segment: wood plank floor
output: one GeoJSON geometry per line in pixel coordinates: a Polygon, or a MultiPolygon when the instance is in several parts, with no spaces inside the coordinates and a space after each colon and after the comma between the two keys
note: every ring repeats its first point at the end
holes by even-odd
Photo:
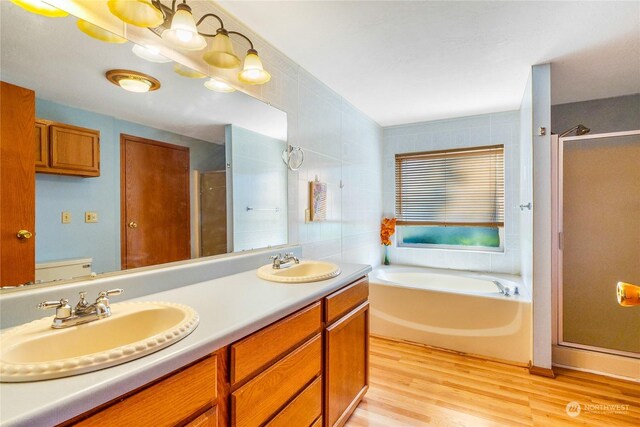
{"type": "Polygon", "coordinates": [[[412,344],[372,337],[370,350],[370,389],[347,423],[346,427],[375,426],[393,427],[430,425],[443,426],[572,426],[577,425],[600,426],[640,426],[640,384],[571,370],[556,369],[556,379],[531,376],[526,368],[495,362],[412,344]],[[566,407],[571,400],[580,403],[581,412],[574,418],[567,416],[566,407]]]}

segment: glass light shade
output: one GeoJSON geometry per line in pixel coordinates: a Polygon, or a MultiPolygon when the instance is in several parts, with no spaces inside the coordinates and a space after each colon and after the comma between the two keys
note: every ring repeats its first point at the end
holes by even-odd
{"type": "Polygon", "coordinates": [[[158,63],[166,63],[171,62],[171,58],[170,60],[161,54],[159,49],[153,46],[143,46],[137,44],[133,46],[132,51],[135,55],[147,61],[158,63]]]}
{"type": "Polygon", "coordinates": [[[195,21],[188,7],[178,8],[177,12],[173,15],[170,30],[165,30],[162,34],[162,38],[170,44],[177,48],[193,51],[201,50],[205,48],[207,43],[203,36],[198,34],[195,21]]]}
{"type": "Polygon", "coordinates": [[[30,12],[48,17],[64,17],[68,15],[68,13],[64,11],[43,2],[39,0],[10,0],[15,4],[30,12]]]}
{"type": "Polygon", "coordinates": [[[211,49],[203,55],[203,59],[210,65],[220,68],[229,69],[238,67],[241,62],[240,58],[235,54],[232,43],[227,33],[223,30],[219,30],[212,40],[211,49]]]}
{"type": "Polygon", "coordinates": [[[264,69],[261,61],[255,50],[252,49],[248,51],[246,58],[245,56],[243,71],[240,72],[238,77],[241,82],[254,85],[267,83],[271,79],[271,75],[266,71],[264,69]]]}
{"type": "Polygon", "coordinates": [[[132,92],[139,93],[144,93],[149,92],[152,84],[148,81],[143,79],[130,77],[126,78],[123,78],[118,81],[118,83],[122,89],[132,92]]]}
{"type": "Polygon", "coordinates": [[[77,19],[77,27],[84,33],[91,37],[104,42],[111,43],[118,43],[116,44],[126,43],[128,40],[98,26],[82,19],[77,19]]]}
{"type": "Polygon", "coordinates": [[[164,18],[162,12],[151,3],[151,0],[109,0],[107,3],[111,13],[125,22],[129,24],[141,27],[157,27],[164,22],[164,18]]]}
{"type": "Polygon", "coordinates": [[[194,70],[190,68],[177,63],[175,63],[174,66],[174,71],[178,74],[184,77],[198,79],[207,77],[206,75],[198,71],[194,70]]]}
{"type": "Polygon", "coordinates": [[[205,82],[204,85],[207,89],[218,92],[228,93],[230,92],[234,92],[236,89],[229,85],[225,82],[214,78],[211,78],[205,82]]]}

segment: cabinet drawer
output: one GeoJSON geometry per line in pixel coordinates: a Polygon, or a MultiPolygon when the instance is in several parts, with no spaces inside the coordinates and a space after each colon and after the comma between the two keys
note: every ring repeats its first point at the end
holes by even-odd
{"type": "Polygon", "coordinates": [[[270,427],[284,427],[297,426],[306,427],[311,426],[316,419],[321,415],[322,407],[322,378],[319,377],[303,391],[265,426],[270,427]]]}
{"type": "Polygon", "coordinates": [[[195,419],[187,424],[186,423],[186,427],[217,427],[218,425],[217,407],[213,407],[215,408],[210,409],[204,413],[199,416],[195,419]]]}
{"type": "Polygon", "coordinates": [[[322,356],[322,337],[319,333],[312,339],[241,387],[232,394],[232,426],[240,427],[261,425],[279,410],[282,406],[299,392],[308,383],[321,372],[322,356]]]}
{"type": "Polygon", "coordinates": [[[123,399],[86,419],[80,421],[74,425],[85,426],[97,425],[101,423],[105,425],[139,425],[172,426],[184,421],[194,414],[216,404],[217,391],[216,384],[216,376],[217,356],[214,355],[123,399]]]}
{"type": "Polygon", "coordinates": [[[330,295],[325,298],[325,319],[327,324],[331,323],[341,316],[345,314],[358,305],[368,299],[369,291],[369,282],[367,277],[365,277],[330,295]]]}
{"type": "Polygon", "coordinates": [[[236,385],[292,349],[321,330],[321,304],[318,302],[271,325],[236,343],[231,346],[231,382],[232,386],[236,385]]]}

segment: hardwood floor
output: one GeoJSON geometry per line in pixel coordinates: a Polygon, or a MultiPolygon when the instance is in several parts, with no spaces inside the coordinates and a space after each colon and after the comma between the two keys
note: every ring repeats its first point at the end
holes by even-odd
{"type": "Polygon", "coordinates": [[[572,426],[577,425],[600,426],[640,426],[640,384],[571,370],[555,369],[557,377],[553,379],[530,375],[526,368],[476,358],[422,346],[371,337],[370,358],[370,389],[347,423],[346,427],[375,426],[395,427],[428,425],[445,426],[572,426]],[[569,417],[565,409],[570,401],[578,402],[582,411],[575,417],[569,417]]]}

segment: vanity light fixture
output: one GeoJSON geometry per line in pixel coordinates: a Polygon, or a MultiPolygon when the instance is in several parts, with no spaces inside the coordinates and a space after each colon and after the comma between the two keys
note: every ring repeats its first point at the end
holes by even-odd
{"type": "Polygon", "coordinates": [[[204,49],[207,45],[205,38],[201,35],[198,32],[195,20],[192,14],[191,8],[184,2],[177,6],[177,9],[171,19],[171,24],[170,28],[162,32],[161,38],[171,45],[177,48],[190,51],[196,51],[204,49]]]}
{"type": "Polygon", "coordinates": [[[254,85],[263,84],[269,81],[272,76],[265,70],[261,60],[251,40],[239,31],[227,31],[221,18],[214,13],[206,13],[196,20],[186,0],[176,5],[179,0],[173,0],[170,7],[164,4],[159,0],[109,0],[109,7],[112,13],[124,21],[131,24],[149,28],[153,32],[175,48],[191,51],[199,51],[207,48],[206,38],[212,38],[209,48],[203,55],[203,60],[212,66],[224,69],[232,69],[240,67],[242,61],[236,53],[230,36],[235,35],[245,39],[250,46],[244,59],[244,65],[238,76],[239,80],[245,83],[254,85]],[[124,3],[141,3],[134,10],[147,10],[153,8],[164,17],[162,22],[150,24],[146,21],[136,18],[132,12],[133,6],[125,7],[124,3]],[[218,21],[219,27],[214,34],[210,33],[200,32],[197,27],[209,18],[213,18],[218,21]]]}
{"type": "Polygon", "coordinates": [[[196,79],[199,79],[207,77],[205,74],[195,70],[191,68],[175,62],[174,67],[174,71],[178,74],[184,77],[196,79]]]}
{"type": "Polygon", "coordinates": [[[119,44],[128,42],[128,40],[98,26],[82,19],[77,19],[77,27],[84,33],[91,37],[104,42],[110,43],[114,43],[119,44]]]}
{"type": "Polygon", "coordinates": [[[144,46],[136,44],[132,47],[132,52],[137,56],[144,60],[156,63],[166,63],[171,62],[171,60],[162,55],[157,47],[153,46],[144,46]]]}
{"type": "Polygon", "coordinates": [[[255,85],[267,83],[271,78],[270,74],[266,71],[264,69],[261,61],[255,50],[252,48],[248,51],[244,61],[243,71],[239,72],[239,80],[245,83],[255,85]]]}
{"type": "Polygon", "coordinates": [[[107,71],[105,75],[110,82],[128,91],[138,93],[145,93],[150,91],[154,91],[160,88],[161,85],[159,81],[153,77],[143,73],[129,70],[117,69],[107,71]]]}
{"type": "Polygon", "coordinates": [[[48,4],[40,0],[11,0],[13,3],[30,12],[48,17],[64,17],[68,15],[68,13],[62,10],[48,4]]]}
{"type": "Polygon", "coordinates": [[[225,82],[221,80],[211,77],[209,80],[205,81],[204,86],[208,89],[213,91],[227,93],[233,92],[237,90],[225,82]]]}
{"type": "Polygon", "coordinates": [[[158,7],[154,5],[152,0],[108,0],[107,5],[111,13],[123,21],[129,24],[141,27],[156,27],[160,25],[164,22],[164,16],[162,12],[158,7]]]}

